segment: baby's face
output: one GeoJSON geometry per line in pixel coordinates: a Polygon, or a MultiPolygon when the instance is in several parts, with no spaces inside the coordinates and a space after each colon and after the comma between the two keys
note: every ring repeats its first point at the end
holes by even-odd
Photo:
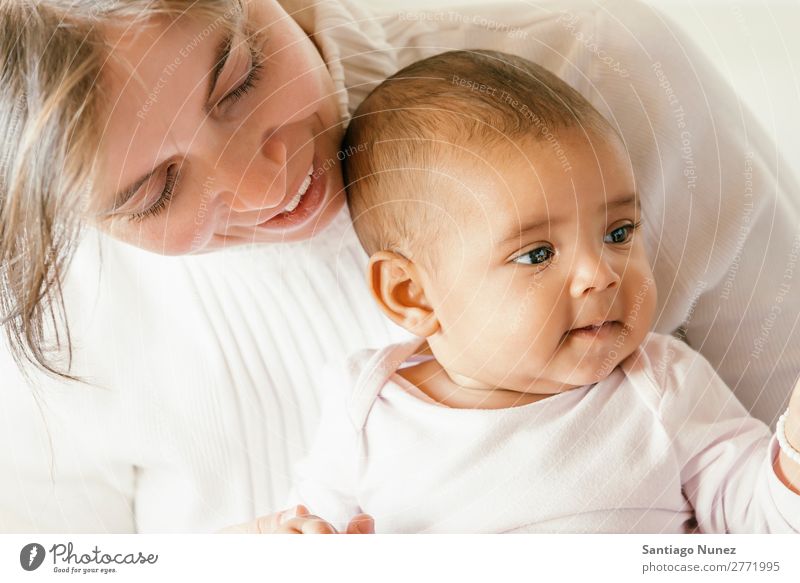
{"type": "Polygon", "coordinates": [[[557,136],[563,156],[549,143],[521,144],[519,148],[481,153],[460,163],[450,176],[461,200],[465,201],[466,212],[448,213],[440,227],[442,235],[436,268],[423,272],[425,292],[440,324],[440,330],[428,339],[440,364],[463,386],[482,388],[500,387],[521,392],[548,394],[595,382],[605,377],[642,342],[650,328],[656,306],[656,292],[641,233],[639,206],[629,162],[616,137],[588,139],[575,129],[557,136]]]}

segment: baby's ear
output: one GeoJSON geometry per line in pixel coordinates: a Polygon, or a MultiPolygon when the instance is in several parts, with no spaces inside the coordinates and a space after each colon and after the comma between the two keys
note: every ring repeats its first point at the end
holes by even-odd
{"type": "Polygon", "coordinates": [[[419,337],[429,337],[438,330],[439,325],[434,312],[426,297],[424,288],[418,268],[413,262],[398,254],[390,251],[379,251],[370,257],[367,273],[367,282],[374,298],[380,307],[392,321],[419,337]]]}

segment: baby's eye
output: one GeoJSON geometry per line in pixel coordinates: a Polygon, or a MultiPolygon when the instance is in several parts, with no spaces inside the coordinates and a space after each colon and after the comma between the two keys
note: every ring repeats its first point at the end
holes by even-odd
{"type": "Polygon", "coordinates": [[[635,224],[629,224],[623,225],[612,230],[604,237],[604,242],[614,244],[620,244],[628,242],[631,238],[635,229],[641,224],[637,223],[635,224]]]}
{"type": "Polygon", "coordinates": [[[552,258],[555,252],[549,247],[543,247],[538,247],[523,254],[514,259],[513,262],[521,264],[532,265],[540,264],[545,262],[552,258]]]}

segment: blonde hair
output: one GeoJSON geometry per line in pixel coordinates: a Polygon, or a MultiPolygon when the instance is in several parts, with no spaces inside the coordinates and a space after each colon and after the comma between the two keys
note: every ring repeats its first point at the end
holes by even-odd
{"type": "Polygon", "coordinates": [[[104,117],[101,69],[109,54],[102,36],[102,25],[129,19],[135,23],[156,16],[176,17],[184,13],[220,19],[221,27],[241,27],[246,12],[239,0],[0,0],[0,144],[0,324],[4,327],[13,358],[27,377],[26,363],[64,380],[81,380],[71,375],[72,349],[61,284],[78,239],[89,194],[98,175],[99,163],[96,149],[101,129],[95,121],[104,117]],[[59,368],[52,353],[67,350],[67,366],[59,368]]]}

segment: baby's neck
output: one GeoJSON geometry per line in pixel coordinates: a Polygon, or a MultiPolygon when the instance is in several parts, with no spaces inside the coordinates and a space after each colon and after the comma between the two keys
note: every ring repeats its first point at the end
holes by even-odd
{"type": "Polygon", "coordinates": [[[469,382],[459,381],[458,377],[452,378],[435,358],[421,363],[397,370],[398,374],[432,399],[448,407],[466,409],[499,409],[523,406],[553,396],[553,394],[539,394],[524,392],[498,387],[472,387],[469,382]]]}

